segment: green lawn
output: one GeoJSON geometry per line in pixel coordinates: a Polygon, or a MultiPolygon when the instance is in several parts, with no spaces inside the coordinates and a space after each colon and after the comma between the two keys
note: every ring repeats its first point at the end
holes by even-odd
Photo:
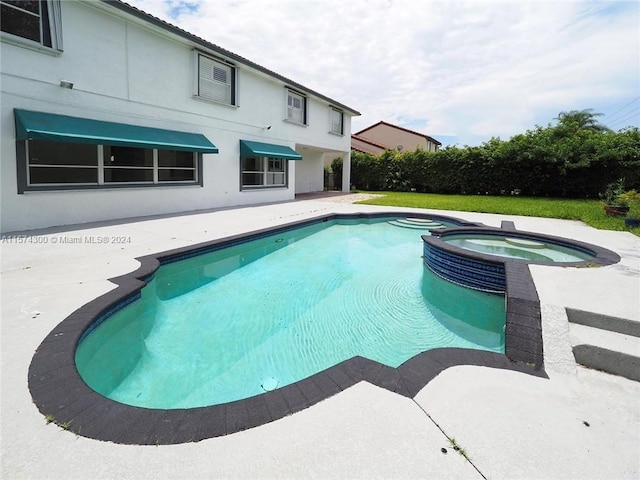
{"type": "MultiPolygon", "coordinates": [[[[449,195],[395,192],[361,192],[381,194],[385,196],[357,203],[376,205],[410,207],[489,213],[517,215],[576,220],[582,221],[595,228],[608,230],[629,231],[640,236],[640,228],[626,229],[623,217],[612,217],[605,215],[602,201],[598,200],[555,199],[545,198],[468,195],[449,195]]],[[[640,206],[635,205],[630,212],[629,216],[640,217],[640,206]]]]}

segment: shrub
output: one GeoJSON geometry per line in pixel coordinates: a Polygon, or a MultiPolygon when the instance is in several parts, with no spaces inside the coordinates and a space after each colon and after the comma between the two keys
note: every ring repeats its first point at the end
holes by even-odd
{"type": "Polygon", "coordinates": [[[448,146],[436,152],[417,151],[397,152],[389,150],[378,156],[352,151],[351,162],[351,183],[359,188],[366,190],[415,191],[427,193],[507,195],[519,194],[525,196],[581,198],[598,198],[609,184],[624,176],[629,188],[640,189],[640,132],[637,127],[614,132],[606,129],[582,127],[576,122],[567,122],[583,112],[568,112],[557,126],[538,127],[504,141],[494,137],[480,146],[468,147],[448,146]]]}

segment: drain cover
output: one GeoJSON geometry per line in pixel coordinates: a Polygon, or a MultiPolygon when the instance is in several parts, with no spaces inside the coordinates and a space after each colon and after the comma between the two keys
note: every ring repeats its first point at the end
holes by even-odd
{"type": "Polygon", "coordinates": [[[266,391],[271,391],[276,389],[278,385],[278,381],[275,377],[271,377],[262,381],[261,388],[266,391]]]}

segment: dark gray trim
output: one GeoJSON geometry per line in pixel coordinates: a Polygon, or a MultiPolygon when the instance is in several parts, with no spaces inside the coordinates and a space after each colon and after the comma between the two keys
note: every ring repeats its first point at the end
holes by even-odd
{"type": "MultiPolygon", "coordinates": [[[[76,347],[89,328],[128,302],[134,300],[161,264],[169,263],[284,231],[340,218],[357,219],[404,216],[442,220],[460,225],[456,230],[482,227],[456,218],[410,212],[381,212],[373,214],[332,214],[172,250],[138,258],[141,265],[135,272],[111,279],[117,288],[82,306],[54,328],[37,349],[29,368],[28,383],[34,402],[41,413],[52,418],[55,423],[66,426],[70,432],[90,438],[125,444],[170,444],[190,442],[233,433],[270,422],[309,407],[361,381],[368,382],[404,396],[412,398],[431,380],[448,367],[459,365],[474,365],[511,370],[546,378],[543,367],[539,301],[526,262],[506,261],[507,290],[506,355],[483,351],[452,348],[430,350],[413,357],[396,369],[359,357],[355,357],[291,385],[246,399],[210,407],[170,410],[149,409],[124,405],[104,397],[89,388],[79,376],[75,363],[76,347]]],[[[611,259],[618,256],[609,251],[611,259]]]]}
{"type": "Polygon", "coordinates": [[[303,98],[304,108],[303,123],[305,126],[309,125],[308,114],[309,116],[308,100],[308,96],[304,94],[303,98]]]}
{"type": "Polygon", "coordinates": [[[197,173],[196,184],[203,188],[203,153],[201,152],[195,152],[197,153],[196,158],[196,166],[197,168],[196,175],[197,173]]]}
{"type": "Polygon", "coordinates": [[[284,185],[256,186],[252,186],[250,187],[242,186],[241,184],[240,191],[243,192],[253,191],[276,190],[284,190],[288,189],[288,178],[287,181],[284,185]]]}
{"type": "MultiPolygon", "coordinates": [[[[235,107],[239,106],[237,95],[237,82],[238,70],[237,66],[233,65],[231,71],[231,105],[235,106],[235,107]]],[[[230,65],[227,61],[226,63],[230,65]]]]}
{"type": "Polygon", "coordinates": [[[277,73],[223,48],[207,41],[171,24],[127,4],[119,0],[100,0],[126,13],[176,35],[204,48],[244,65],[247,66],[292,86],[295,88],[314,96],[327,102],[335,104],[357,116],[361,115],[359,112],[345,105],[289,79],[277,73]]]}
{"type": "Polygon", "coordinates": [[[173,187],[183,186],[186,187],[203,187],[202,180],[194,182],[173,182],[151,183],[112,183],[101,185],[79,185],[67,184],[58,186],[50,185],[39,187],[33,186],[27,187],[20,193],[31,192],[62,191],[79,191],[112,190],[138,188],[144,188],[173,187]]]}
{"type": "Polygon", "coordinates": [[[16,161],[17,183],[17,193],[22,194],[29,189],[28,185],[27,172],[27,165],[26,140],[16,140],[16,161]]]}

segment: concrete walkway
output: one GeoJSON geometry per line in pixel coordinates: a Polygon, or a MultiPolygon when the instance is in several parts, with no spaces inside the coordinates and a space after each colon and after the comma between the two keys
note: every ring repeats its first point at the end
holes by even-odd
{"type": "Polygon", "coordinates": [[[351,204],[349,198],[339,196],[276,204],[27,232],[24,237],[4,237],[1,247],[1,352],[2,479],[352,478],[639,478],[640,470],[640,383],[576,366],[572,353],[565,306],[640,322],[640,239],[626,232],[598,231],[577,222],[510,216],[438,211],[434,212],[498,227],[503,219],[514,221],[517,228],[572,238],[609,248],[623,257],[621,263],[603,268],[577,269],[533,266],[531,270],[542,304],[545,362],[549,379],[482,367],[460,366],[445,370],[411,400],[363,382],[306,410],[280,420],[233,435],[174,446],[126,446],[86,439],[47,422],[33,404],[27,387],[27,372],[33,353],[45,336],[63,319],[80,306],[115,287],[107,279],[135,270],[139,256],[333,212],[413,211],[351,204]],[[469,460],[452,448],[450,439],[463,449],[469,460]]]}

